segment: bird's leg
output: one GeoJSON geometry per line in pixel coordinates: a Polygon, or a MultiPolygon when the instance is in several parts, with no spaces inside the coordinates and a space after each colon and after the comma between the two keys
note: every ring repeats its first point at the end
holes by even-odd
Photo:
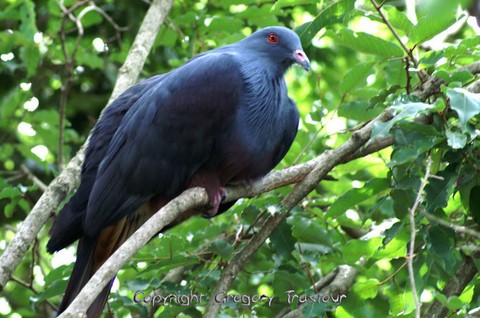
{"type": "Polygon", "coordinates": [[[206,212],[204,212],[204,217],[211,217],[215,216],[218,212],[220,204],[226,199],[226,192],[224,188],[223,187],[219,187],[214,191],[208,191],[212,189],[210,189],[206,188],[209,199],[209,203],[206,206],[206,212]]]}
{"type": "Polygon", "coordinates": [[[201,211],[205,217],[213,217],[218,213],[219,207],[226,197],[226,191],[221,185],[220,179],[215,171],[204,170],[200,170],[195,173],[190,182],[189,187],[200,187],[205,188],[207,193],[209,202],[201,211]]]}

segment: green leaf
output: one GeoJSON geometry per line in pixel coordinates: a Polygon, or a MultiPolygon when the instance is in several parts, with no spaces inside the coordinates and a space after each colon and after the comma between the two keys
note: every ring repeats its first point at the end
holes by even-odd
{"type": "Polygon", "coordinates": [[[362,299],[372,299],[376,297],[378,292],[378,289],[380,285],[380,283],[378,279],[377,279],[372,278],[365,281],[361,281],[356,283],[353,287],[353,291],[357,293],[362,299]]]}
{"type": "MultiPolygon", "coordinates": [[[[31,41],[28,40],[25,36],[25,35],[18,31],[13,30],[15,31],[9,32],[5,32],[7,31],[0,32],[0,54],[10,53],[14,47],[19,46],[26,46],[31,44],[31,41]]],[[[3,60],[2,63],[4,63],[3,60]]]]}
{"type": "Polygon", "coordinates": [[[72,270],[72,266],[68,265],[62,265],[58,267],[53,269],[45,276],[44,280],[46,285],[48,285],[52,284],[56,281],[58,280],[62,280],[66,278],[65,274],[64,276],[66,270],[70,271],[72,270]]]}
{"type": "Polygon", "coordinates": [[[272,11],[276,11],[284,7],[296,6],[299,5],[306,4],[310,4],[311,2],[311,0],[277,0],[274,4],[272,8],[272,11]]]}
{"type": "Polygon", "coordinates": [[[403,31],[407,34],[410,32],[414,25],[413,24],[404,13],[400,11],[395,7],[388,5],[386,5],[382,7],[385,10],[388,21],[390,22],[395,29],[399,29],[403,31]]]}
{"type": "Polygon", "coordinates": [[[349,190],[343,194],[336,200],[333,203],[327,213],[327,216],[332,217],[337,217],[348,209],[353,207],[362,202],[371,198],[385,190],[390,188],[390,181],[386,179],[377,178],[369,180],[362,188],[354,188],[349,190]]]}
{"type": "Polygon", "coordinates": [[[471,93],[464,89],[460,88],[447,89],[447,95],[450,100],[450,107],[457,112],[459,119],[462,131],[464,132],[468,132],[467,125],[468,121],[478,114],[480,113],[480,94],[471,93]]]}
{"type": "Polygon", "coordinates": [[[462,300],[459,297],[455,296],[450,296],[447,303],[447,307],[450,311],[454,312],[458,310],[464,306],[464,304],[462,300]]]}
{"type": "Polygon", "coordinates": [[[459,170],[460,166],[454,164],[450,164],[444,170],[435,174],[441,178],[431,178],[425,188],[426,198],[426,208],[428,212],[432,213],[438,208],[442,208],[447,206],[448,200],[453,190],[458,178],[459,170]]]}
{"type": "Polygon", "coordinates": [[[21,195],[22,194],[20,190],[18,188],[14,187],[6,187],[0,191],[0,200],[3,199],[8,198],[10,199],[15,198],[21,195]]]}
{"type": "Polygon", "coordinates": [[[389,229],[385,230],[384,235],[383,244],[386,245],[395,238],[400,231],[404,228],[404,222],[399,221],[399,222],[394,223],[389,229]]]}
{"type": "Polygon", "coordinates": [[[88,11],[83,17],[81,21],[82,25],[83,25],[84,29],[91,26],[98,24],[100,24],[102,21],[102,15],[96,11],[88,11]]]}
{"type": "Polygon", "coordinates": [[[367,77],[374,71],[373,67],[374,63],[361,63],[356,65],[348,70],[342,80],[339,86],[339,90],[342,95],[352,90],[353,88],[364,85],[367,77]]]}
{"type": "Polygon", "coordinates": [[[288,218],[288,222],[292,225],[292,232],[295,238],[296,237],[298,242],[307,243],[317,243],[322,244],[326,246],[332,246],[331,238],[329,234],[325,228],[314,219],[307,218],[296,215],[288,218]]]}
{"type": "Polygon", "coordinates": [[[391,161],[387,165],[391,167],[413,161],[417,159],[420,155],[430,150],[434,146],[438,144],[444,140],[440,137],[428,136],[425,138],[414,140],[407,144],[397,148],[392,152],[391,161]]]}
{"type": "Polygon", "coordinates": [[[76,56],[77,62],[80,65],[84,65],[88,66],[92,69],[101,69],[104,65],[105,60],[100,57],[99,57],[97,53],[93,53],[85,49],[79,48],[78,52],[76,56]]]}
{"type": "Polygon", "coordinates": [[[395,95],[393,94],[401,87],[398,85],[394,85],[387,88],[384,88],[378,91],[378,93],[369,100],[369,108],[372,108],[379,104],[383,105],[385,101],[389,98],[390,98],[395,95]]]}
{"type": "Polygon", "coordinates": [[[446,29],[456,22],[456,18],[453,14],[437,15],[426,16],[419,20],[417,24],[412,27],[409,36],[409,41],[416,45],[424,42],[432,38],[446,29]]]}
{"type": "Polygon", "coordinates": [[[449,129],[447,131],[446,129],[447,144],[453,149],[461,149],[465,147],[467,142],[467,136],[463,133],[457,131],[453,131],[449,129]]]}
{"type": "Polygon", "coordinates": [[[243,27],[243,22],[242,20],[231,17],[219,17],[215,16],[211,21],[211,22],[208,27],[209,32],[217,32],[219,31],[231,33],[237,32],[239,30],[243,27]]]}
{"type": "Polygon", "coordinates": [[[455,246],[455,234],[449,229],[439,226],[431,226],[428,230],[429,251],[432,256],[435,256],[439,263],[448,271],[453,271],[455,263],[454,250],[451,246],[455,246]]]}
{"type": "Polygon", "coordinates": [[[372,131],[371,138],[372,140],[377,137],[386,137],[395,123],[406,118],[413,118],[419,114],[435,106],[419,102],[409,102],[411,103],[397,105],[392,107],[392,108],[396,114],[392,119],[386,122],[375,122],[372,131]]]}
{"type": "Polygon", "coordinates": [[[224,240],[215,240],[209,247],[209,251],[225,259],[230,260],[233,255],[234,250],[232,245],[226,241],[224,240]]]}
{"type": "Polygon", "coordinates": [[[293,290],[293,292],[290,292],[290,299],[293,300],[293,294],[298,294],[299,286],[304,286],[302,284],[306,282],[306,278],[298,272],[291,272],[281,269],[274,272],[273,285],[274,294],[279,297],[280,301],[284,301],[288,299],[288,293],[286,292],[293,290]]]}
{"type": "Polygon", "coordinates": [[[411,290],[402,290],[404,291],[391,295],[388,299],[390,305],[390,309],[389,316],[391,317],[402,316],[406,317],[410,313],[415,310],[415,304],[411,290]]]}
{"type": "Polygon", "coordinates": [[[292,253],[294,251],[296,242],[292,234],[292,228],[290,224],[284,219],[277,227],[270,236],[270,239],[277,253],[281,255],[286,258],[293,258],[292,253]]]}
{"type": "Polygon", "coordinates": [[[343,260],[348,264],[353,264],[359,260],[362,257],[370,258],[382,245],[382,239],[379,237],[375,237],[369,240],[350,240],[343,246],[342,250],[343,260]]]}
{"type": "Polygon", "coordinates": [[[20,57],[25,65],[27,70],[27,74],[29,77],[34,75],[38,65],[39,65],[40,61],[40,53],[39,48],[34,44],[33,44],[22,47],[20,51],[20,57]]]}
{"type": "Polygon", "coordinates": [[[478,225],[479,223],[480,225],[480,185],[476,185],[471,188],[469,195],[469,210],[472,217],[478,225]]]}
{"type": "Polygon", "coordinates": [[[197,257],[176,256],[170,259],[155,260],[155,262],[150,263],[146,270],[144,271],[153,271],[157,272],[162,271],[166,272],[174,268],[196,264],[198,264],[199,261],[197,257]]]}
{"type": "Polygon", "coordinates": [[[324,317],[325,313],[325,312],[330,311],[334,308],[334,306],[331,301],[324,302],[322,301],[318,301],[314,302],[309,302],[305,304],[302,311],[303,317],[310,318],[320,317],[324,317]]]}
{"type": "Polygon", "coordinates": [[[67,286],[67,281],[65,280],[57,280],[55,281],[54,281],[50,284],[48,286],[43,293],[39,294],[39,296],[34,298],[36,303],[50,298],[56,296],[64,294],[66,286],[67,286]]]}
{"type": "Polygon", "coordinates": [[[35,21],[36,21],[36,17],[34,8],[35,6],[33,2],[29,0],[25,0],[20,8],[20,17],[21,21],[20,30],[25,36],[28,40],[33,40],[34,34],[38,32],[35,21]]]}
{"type": "Polygon", "coordinates": [[[334,39],[334,40],[340,44],[360,52],[371,54],[386,58],[400,58],[404,56],[402,48],[392,42],[380,38],[367,33],[359,32],[355,32],[349,29],[345,28],[336,33],[328,32],[334,39]]]}
{"type": "Polygon", "coordinates": [[[333,24],[346,22],[350,13],[351,13],[354,8],[355,0],[341,0],[327,7],[323,10],[320,13],[313,21],[304,24],[295,29],[295,32],[300,36],[303,47],[308,47],[310,45],[313,38],[320,30],[333,24]]]}
{"type": "Polygon", "coordinates": [[[394,201],[393,207],[394,209],[395,215],[398,219],[402,219],[407,216],[410,208],[412,207],[415,200],[416,194],[414,191],[410,190],[399,189],[395,189],[391,191],[391,196],[394,201]]]}
{"type": "Polygon", "coordinates": [[[445,52],[444,50],[441,50],[437,51],[432,51],[426,52],[423,56],[419,61],[419,64],[422,65],[430,66],[434,65],[445,56],[445,52]]]}
{"type": "Polygon", "coordinates": [[[339,108],[338,112],[339,116],[355,120],[362,122],[367,121],[374,118],[380,114],[384,110],[380,107],[373,108],[368,101],[362,99],[358,100],[356,99],[353,101],[345,103],[339,108]]]}
{"type": "Polygon", "coordinates": [[[407,244],[410,238],[408,233],[405,231],[401,232],[387,244],[379,248],[376,253],[372,257],[372,259],[392,259],[403,258],[407,253],[407,244]]]}
{"type": "Polygon", "coordinates": [[[440,78],[444,80],[449,84],[455,82],[466,83],[471,81],[474,77],[471,73],[465,70],[461,70],[452,72],[451,74],[443,70],[440,70],[434,74],[435,76],[440,78]]]}

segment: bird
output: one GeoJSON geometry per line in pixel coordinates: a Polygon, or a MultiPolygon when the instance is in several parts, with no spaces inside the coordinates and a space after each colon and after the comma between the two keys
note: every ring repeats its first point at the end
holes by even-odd
{"type": "MultiPolygon", "coordinates": [[[[297,64],[309,71],[310,62],[303,49],[298,35],[290,29],[280,26],[271,26],[256,31],[239,41],[198,54],[181,66],[166,73],[154,76],[129,88],[107,107],[93,129],[87,146],[78,189],[57,215],[51,228],[47,250],[51,253],[58,251],[78,240],[76,260],[57,314],[64,311],[96,271],[131,234],[163,206],[186,189],[193,187],[204,187],[209,198],[207,206],[185,213],[167,227],[171,227],[194,215],[212,217],[228,210],[234,204],[225,202],[225,187],[230,184],[249,183],[266,175],[283,159],[295,139],[299,123],[299,113],[295,102],[289,97],[284,75],[292,65],[297,64]]],[[[87,317],[99,317],[108,299],[111,285],[106,286],[87,311],[87,317]]]]}

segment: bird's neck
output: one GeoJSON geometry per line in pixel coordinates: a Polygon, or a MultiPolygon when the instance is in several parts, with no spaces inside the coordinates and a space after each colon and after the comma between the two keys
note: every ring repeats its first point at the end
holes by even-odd
{"type": "Polygon", "coordinates": [[[250,76],[247,82],[247,89],[249,101],[248,105],[253,108],[251,111],[258,112],[262,112],[271,116],[273,116],[280,111],[281,104],[286,97],[287,90],[283,75],[274,74],[264,69],[260,68],[253,72],[249,72],[250,76]]]}

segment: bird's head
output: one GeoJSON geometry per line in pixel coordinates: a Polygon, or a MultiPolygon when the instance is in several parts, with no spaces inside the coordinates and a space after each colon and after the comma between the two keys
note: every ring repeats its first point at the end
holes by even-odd
{"type": "Polygon", "coordinates": [[[255,32],[242,41],[249,49],[254,51],[263,57],[278,65],[284,71],[294,64],[298,64],[308,71],[310,67],[310,63],[308,58],[302,48],[300,40],[297,34],[288,28],[275,26],[276,27],[268,27],[255,32]]]}

